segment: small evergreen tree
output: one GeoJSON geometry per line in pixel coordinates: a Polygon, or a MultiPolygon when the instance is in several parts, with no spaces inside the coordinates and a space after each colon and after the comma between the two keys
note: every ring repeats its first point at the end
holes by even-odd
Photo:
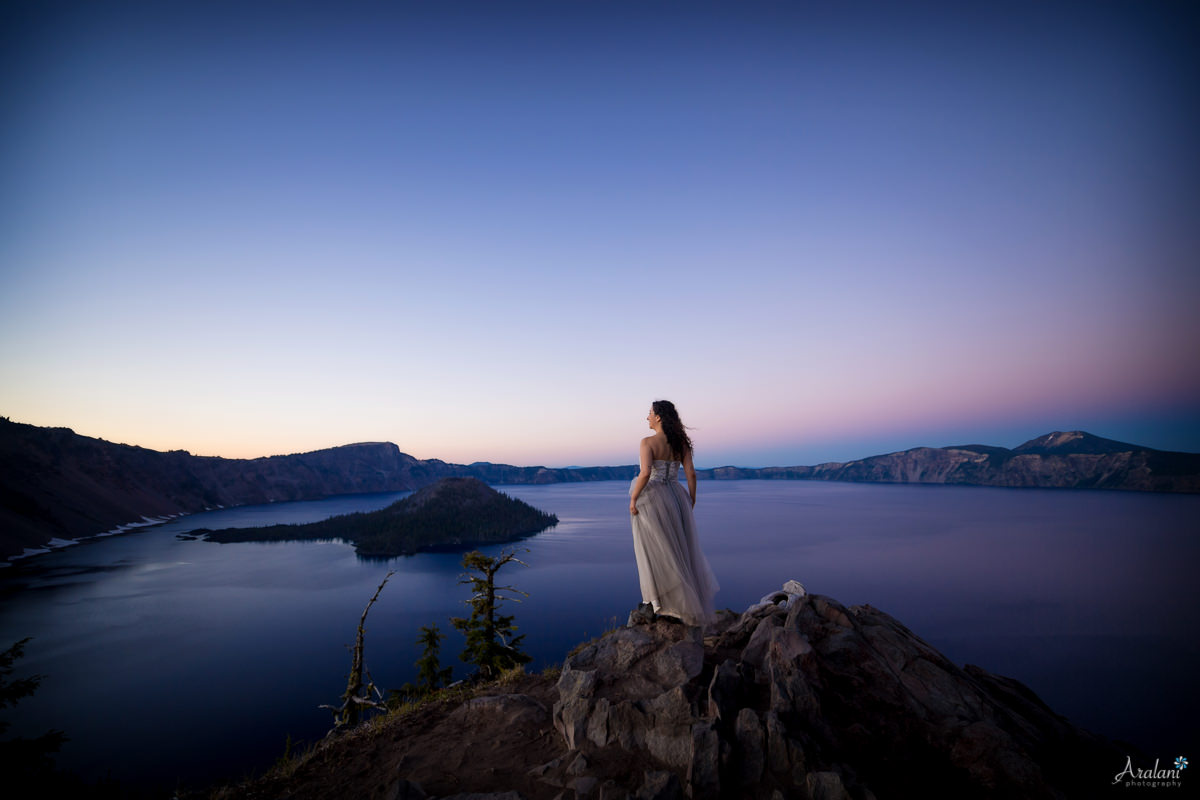
{"type": "Polygon", "coordinates": [[[507,599],[520,602],[517,596],[503,596],[504,591],[528,597],[528,593],[509,586],[495,586],[495,573],[510,561],[529,566],[508,549],[496,557],[489,557],[476,550],[464,555],[462,563],[465,568],[479,574],[464,574],[459,583],[470,584],[473,596],[465,602],[472,608],[470,618],[452,618],[453,625],[466,635],[466,646],[460,657],[463,661],[477,665],[481,678],[488,680],[498,677],[502,671],[530,661],[530,657],[519,650],[519,645],[524,635],[512,636],[516,629],[513,616],[498,614],[499,604],[507,599]]]}
{"type": "MultiPolygon", "coordinates": [[[[33,739],[19,738],[0,741],[0,773],[10,782],[18,777],[27,777],[38,774],[47,774],[53,770],[51,754],[58,751],[67,738],[61,731],[53,730],[33,739]]],[[[38,675],[13,680],[9,678],[14,670],[13,663],[24,655],[24,646],[31,640],[26,637],[0,653],[0,708],[15,706],[18,701],[33,694],[44,676],[38,675]]],[[[0,720],[0,734],[7,730],[9,723],[0,720]]]]}
{"type": "Polygon", "coordinates": [[[387,702],[390,708],[395,708],[402,704],[431,694],[450,682],[452,671],[449,667],[441,669],[439,659],[440,641],[445,638],[436,625],[421,626],[417,643],[425,646],[422,655],[416,662],[418,673],[418,683],[407,682],[398,690],[390,690],[387,702]]]}
{"type": "Polygon", "coordinates": [[[452,671],[451,667],[440,668],[439,657],[440,641],[445,638],[436,625],[421,626],[421,634],[416,643],[424,645],[424,650],[421,658],[417,660],[416,665],[418,669],[418,691],[424,694],[428,694],[449,683],[452,671]]]}

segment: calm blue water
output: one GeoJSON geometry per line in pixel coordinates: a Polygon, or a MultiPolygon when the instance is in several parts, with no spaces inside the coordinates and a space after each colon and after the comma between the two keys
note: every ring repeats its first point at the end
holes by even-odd
{"type": "MultiPolygon", "coordinates": [[[[57,763],[91,777],[109,775],[125,782],[200,783],[258,772],[282,753],[286,736],[309,741],[324,735],[332,719],[317,704],[334,702],[343,691],[357,620],[387,570],[397,571],[369,616],[365,662],[379,685],[394,688],[413,678],[418,626],[436,622],[448,635],[441,654],[461,677],[461,638],[446,621],[465,612],[458,553],[433,553],[382,561],[361,560],[343,543],[224,544],[176,539],[187,530],[308,521],[350,511],[380,508],[404,495],[390,493],[217,511],[40,556],[0,573],[0,646],[33,635],[16,675],[45,674],[38,693],[5,714],[15,735],[36,735],[54,726],[71,736],[57,763]]],[[[1196,728],[1200,663],[1193,618],[1200,605],[1193,573],[1200,551],[1200,497],[1133,493],[768,481],[703,482],[696,511],[704,547],[722,586],[717,605],[740,610],[792,577],[847,604],[869,603],[895,616],[953,660],[1019,678],[1077,724],[1166,757],[1200,751],[1196,728]]],[[[511,565],[502,576],[531,595],[513,607],[536,669],[559,661],[573,645],[622,622],[639,598],[624,482],[500,487],[561,519],[557,527],[522,542],[529,567],[511,565]]]]}

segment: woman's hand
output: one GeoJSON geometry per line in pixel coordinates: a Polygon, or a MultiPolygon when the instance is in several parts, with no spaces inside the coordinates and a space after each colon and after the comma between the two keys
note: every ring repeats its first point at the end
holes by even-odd
{"type": "Polygon", "coordinates": [[[630,514],[634,516],[638,515],[638,511],[636,507],[636,500],[631,500],[629,508],[630,514]]]}

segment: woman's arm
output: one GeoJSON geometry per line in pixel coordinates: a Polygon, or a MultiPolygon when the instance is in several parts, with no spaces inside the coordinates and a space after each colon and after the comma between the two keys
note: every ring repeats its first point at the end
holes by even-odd
{"type": "Polygon", "coordinates": [[[697,491],[697,480],[693,463],[691,450],[690,449],[684,454],[683,463],[683,467],[685,472],[687,484],[692,506],[694,507],[696,501],[697,491]]]}
{"type": "Polygon", "coordinates": [[[652,457],[649,436],[641,441],[639,454],[640,472],[631,490],[630,505],[630,515],[637,515],[636,502],[638,497],[649,481],[651,475],[652,457]]]}

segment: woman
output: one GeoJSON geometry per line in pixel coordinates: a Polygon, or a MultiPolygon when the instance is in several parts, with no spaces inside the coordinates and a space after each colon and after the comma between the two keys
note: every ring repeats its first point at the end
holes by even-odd
{"type": "Polygon", "coordinates": [[[635,552],[643,601],[652,605],[657,614],[678,618],[688,625],[703,625],[714,620],[713,596],[719,587],[706,559],[700,551],[692,509],[696,498],[696,479],[692,456],[692,444],[673,404],[665,399],[653,402],[647,421],[654,434],[642,439],[640,446],[640,472],[630,489],[630,508],[635,552]],[[688,487],[686,493],[677,479],[681,462],[685,471],[688,487]]]}

